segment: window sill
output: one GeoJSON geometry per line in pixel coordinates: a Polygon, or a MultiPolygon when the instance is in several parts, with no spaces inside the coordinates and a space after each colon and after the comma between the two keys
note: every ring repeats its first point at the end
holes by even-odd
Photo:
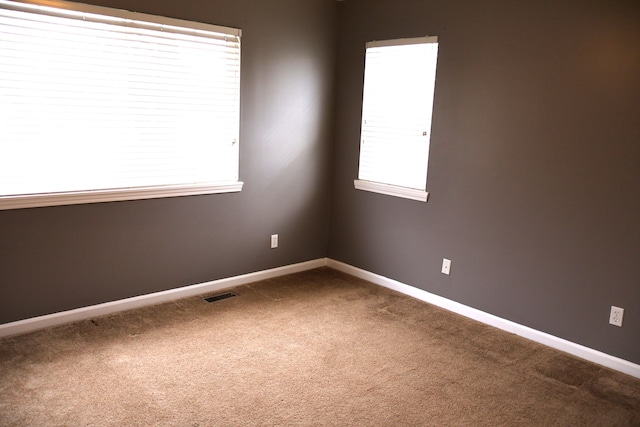
{"type": "Polygon", "coordinates": [[[427,202],[429,194],[428,192],[421,190],[397,186],[362,180],[354,180],[354,185],[356,189],[367,191],[398,197],[424,202],[427,202]]]}
{"type": "Polygon", "coordinates": [[[173,185],[102,190],[22,195],[14,196],[0,196],[0,210],[18,209],[50,206],[82,204],[134,200],[199,195],[220,193],[241,192],[244,182],[233,182],[235,183],[221,184],[173,185]]]}

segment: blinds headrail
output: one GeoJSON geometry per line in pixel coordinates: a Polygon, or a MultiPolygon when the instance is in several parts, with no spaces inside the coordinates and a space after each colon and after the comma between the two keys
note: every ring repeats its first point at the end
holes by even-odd
{"type": "Polygon", "coordinates": [[[119,21],[120,25],[147,29],[158,30],[177,34],[192,35],[216,39],[241,38],[241,29],[178,19],[124,10],[64,1],[60,0],[0,0],[0,8],[19,11],[35,13],[52,16],[63,17],[101,23],[115,24],[119,21]]]}

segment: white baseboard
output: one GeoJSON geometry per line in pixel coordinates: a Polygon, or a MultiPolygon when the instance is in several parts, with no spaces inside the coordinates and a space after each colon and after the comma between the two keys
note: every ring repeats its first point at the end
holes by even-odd
{"type": "Polygon", "coordinates": [[[584,346],[516,323],[431,293],[341,262],[329,259],[326,266],[410,296],[417,299],[437,306],[475,320],[559,350],[606,367],[622,372],[640,379],[640,365],[607,354],[584,346]]]}
{"type": "Polygon", "coordinates": [[[612,369],[640,378],[640,365],[607,354],[510,321],[397,281],[332,259],[322,258],[314,260],[212,281],[145,295],[47,315],[4,324],[0,324],[0,337],[19,334],[76,321],[102,316],[118,312],[171,301],[192,296],[203,294],[258,281],[321,267],[327,266],[373,283],[399,292],[475,320],[492,326],[612,369]]]}
{"type": "Polygon", "coordinates": [[[326,257],[300,263],[212,281],[164,291],[76,309],[27,319],[4,324],[0,324],[0,337],[19,334],[76,321],[102,316],[118,312],[171,301],[188,297],[207,293],[262,280],[326,266],[327,262],[326,257]]]}

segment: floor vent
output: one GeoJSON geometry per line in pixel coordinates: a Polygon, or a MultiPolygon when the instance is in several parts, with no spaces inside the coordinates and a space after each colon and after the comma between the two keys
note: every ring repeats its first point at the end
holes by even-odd
{"type": "Polygon", "coordinates": [[[231,298],[236,296],[237,295],[231,292],[227,292],[227,293],[220,294],[204,298],[204,300],[210,303],[221,300],[231,298]]]}

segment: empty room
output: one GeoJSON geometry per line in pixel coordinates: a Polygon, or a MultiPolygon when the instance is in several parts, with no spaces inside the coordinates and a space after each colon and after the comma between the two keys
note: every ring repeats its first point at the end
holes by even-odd
{"type": "Polygon", "coordinates": [[[636,0],[484,0],[87,0],[82,3],[53,0],[0,0],[0,426],[101,425],[231,426],[260,425],[555,425],[640,426],[640,3],[636,0]]]}

